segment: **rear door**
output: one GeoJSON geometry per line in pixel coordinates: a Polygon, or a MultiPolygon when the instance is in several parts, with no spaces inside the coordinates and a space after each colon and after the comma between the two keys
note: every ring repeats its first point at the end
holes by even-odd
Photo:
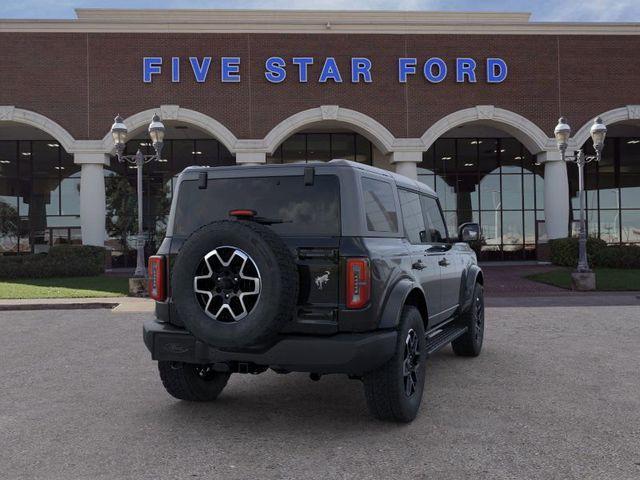
{"type": "Polygon", "coordinates": [[[420,282],[426,297],[429,316],[429,324],[436,322],[442,309],[441,302],[441,296],[440,267],[435,256],[428,254],[427,233],[420,197],[418,193],[400,188],[398,188],[401,206],[406,241],[412,258],[412,270],[415,276],[420,282]]]}
{"type": "Polygon", "coordinates": [[[308,318],[312,328],[318,327],[318,331],[337,331],[337,306],[339,302],[340,280],[338,259],[339,243],[341,233],[340,186],[339,177],[331,174],[315,174],[310,181],[302,175],[274,175],[266,169],[253,177],[221,177],[209,179],[204,189],[198,187],[198,181],[186,181],[181,184],[176,210],[176,234],[188,234],[200,226],[216,220],[232,219],[228,213],[232,210],[253,210],[258,218],[283,239],[289,248],[297,264],[299,274],[298,319],[308,318]]]}
{"type": "Polygon", "coordinates": [[[459,259],[452,250],[452,244],[448,240],[448,235],[443,215],[439,203],[436,198],[424,195],[421,197],[428,233],[428,249],[427,254],[438,263],[440,271],[440,294],[442,316],[441,320],[445,320],[454,313],[458,305],[461,279],[461,271],[459,259]]]}

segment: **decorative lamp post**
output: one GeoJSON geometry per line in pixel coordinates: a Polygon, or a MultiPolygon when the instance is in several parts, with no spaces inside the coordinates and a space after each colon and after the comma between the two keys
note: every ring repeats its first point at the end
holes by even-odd
{"type": "Polygon", "coordinates": [[[599,162],[600,161],[607,129],[600,117],[596,118],[590,130],[591,137],[596,155],[592,156],[585,155],[582,149],[572,154],[567,154],[566,151],[568,147],[571,129],[564,117],[562,117],[555,128],[554,132],[558,147],[561,153],[563,161],[568,161],[576,163],[578,167],[579,197],[580,205],[579,236],[579,257],[576,271],[573,276],[574,284],[579,289],[595,289],[595,277],[589,268],[586,248],[587,240],[587,234],[585,212],[584,166],[593,161],[599,162]],[[579,285],[581,277],[587,285],[579,285]]]}
{"type": "Polygon", "coordinates": [[[124,152],[128,131],[127,127],[123,122],[122,116],[117,115],[111,128],[111,132],[114,142],[117,157],[119,162],[125,162],[134,165],[137,170],[137,196],[138,218],[138,234],[136,240],[137,259],[136,264],[135,277],[146,277],[144,253],[145,238],[143,232],[143,194],[142,173],[143,165],[151,161],[160,160],[162,151],[165,132],[165,127],[158,115],[154,114],[148,130],[155,152],[153,155],[144,155],[139,148],[135,155],[124,155],[124,152]]]}

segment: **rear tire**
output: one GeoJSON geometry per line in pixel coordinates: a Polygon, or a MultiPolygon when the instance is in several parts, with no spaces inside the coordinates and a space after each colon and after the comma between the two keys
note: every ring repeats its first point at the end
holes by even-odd
{"type": "Polygon", "coordinates": [[[460,316],[460,325],[468,328],[466,333],[452,342],[452,347],[455,354],[459,356],[476,357],[481,353],[484,334],[484,305],[483,286],[476,282],[473,293],[473,299],[470,308],[460,316]]]}
{"type": "Polygon", "coordinates": [[[425,380],[426,340],[423,319],[418,309],[413,306],[404,306],[401,316],[395,354],[387,363],[378,369],[363,376],[365,395],[369,411],[373,417],[381,420],[399,422],[410,422],[416,417],[421,403],[425,380]]]}
{"type": "Polygon", "coordinates": [[[158,367],[161,380],[167,392],[174,397],[181,400],[203,402],[215,400],[223,390],[227,383],[231,373],[225,373],[213,371],[208,365],[199,365],[180,362],[158,361],[158,367]]]}

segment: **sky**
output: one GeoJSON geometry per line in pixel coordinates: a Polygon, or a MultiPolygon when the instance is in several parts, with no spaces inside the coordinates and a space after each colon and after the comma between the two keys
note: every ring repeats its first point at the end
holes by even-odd
{"type": "Polygon", "coordinates": [[[503,11],[532,12],[532,21],[640,22],[640,0],[462,0],[288,0],[284,1],[270,0],[0,0],[0,18],[75,18],[74,8],[158,8],[158,4],[165,8],[234,8],[257,9],[339,9],[362,10],[417,10],[476,11],[503,11]]]}

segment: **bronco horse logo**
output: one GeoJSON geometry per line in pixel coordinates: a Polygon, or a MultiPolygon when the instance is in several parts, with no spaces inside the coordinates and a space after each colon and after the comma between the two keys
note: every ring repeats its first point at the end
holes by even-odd
{"type": "Polygon", "coordinates": [[[322,290],[329,280],[330,271],[324,271],[326,272],[322,275],[315,278],[315,283],[318,289],[322,290]]]}

